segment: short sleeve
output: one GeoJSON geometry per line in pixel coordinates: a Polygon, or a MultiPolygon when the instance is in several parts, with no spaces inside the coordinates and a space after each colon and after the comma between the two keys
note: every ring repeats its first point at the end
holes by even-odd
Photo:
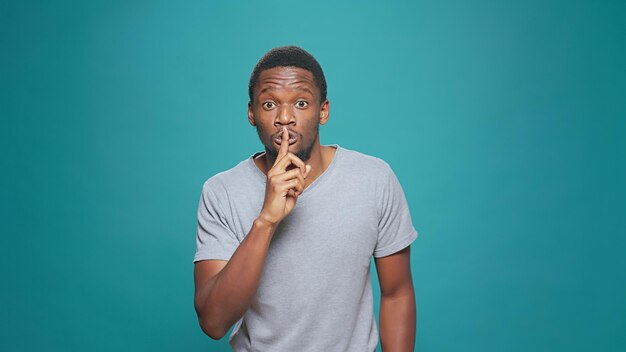
{"type": "Polygon", "coordinates": [[[378,237],[374,253],[375,258],[387,256],[403,249],[408,246],[417,238],[418,234],[413,225],[405,196],[401,186],[397,178],[389,166],[385,162],[386,171],[386,175],[379,189],[378,197],[380,209],[379,214],[380,214],[378,230],[378,237]]]}
{"type": "Polygon", "coordinates": [[[212,190],[209,182],[204,184],[199,203],[197,214],[196,252],[194,258],[194,263],[198,261],[210,259],[229,260],[239,244],[239,240],[234,233],[228,226],[224,214],[221,209],[225,204],[218,199],[212,190]]]}

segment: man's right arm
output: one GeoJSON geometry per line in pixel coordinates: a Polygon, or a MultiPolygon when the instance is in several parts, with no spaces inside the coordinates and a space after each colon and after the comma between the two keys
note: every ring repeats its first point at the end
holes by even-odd
{"type": "Polygon", "coordinates": [[[214,339],[221,339],[231,326],[245,314],[260,283],[260,278],[270,243],[276,227],[294,208],[298,196],[304,191],[305,179],[312,168],[288,151],[289,133],[284,127],[281,146],[276,161],[268,173],[264,203],[260,215],[254,220],[249,232],[235,250],[229,261],[217,260],[207,260],[196,262],[194,270],[195,289],[194,304],[201,328],[209,336],[214,339]],[[295,169],[287,171],[288,165],[295,165],[295,169]]]}
{"type": "Polygon", "coordinates": [[[274,225],[260,219],[256,219],[247,235],[234,252],[229,261],[217,260],[206,260],[197,262],[194,269],[195,293],[194,304],[201,328],[209,336],[214,339],[221,339],[233,324],[242,317],[248,308],[260,282],[260,278],[271,239],[275,229],[274,225]]]}

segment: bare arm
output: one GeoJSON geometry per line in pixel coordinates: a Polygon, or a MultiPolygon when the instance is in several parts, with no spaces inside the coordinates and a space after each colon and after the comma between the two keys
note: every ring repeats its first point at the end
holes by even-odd
{"type": "Polygon", "coordinates": [[[297,198],[304,189],[306,177],[310,171],[310,166],[306,165],[293,154],[288,152],[288,131],[284,129],[281,147],[275,163],[268,172],[264,204],[259,217],[255,219],[249,232],[228,261],[220,260],[205,260],[197,262],[194,269],[195,292],[194,303],[200,326],[207,335],[214,339],[221,339],[233,324],[243,316],[249,307],[259,285],[262,271],[271,240],[276,227],[295,206],[297,198]],[[295,169],[289,171],[285,170],[291,165],[296,165],[295,169]]]}
{"type": "Polygon", "coordinates": [[[416,323],[416,311],[414,293],[410,268],[410,246],[389,256],[375,259],[377,271],[381,288],[380,323],[381,346],[383,352],[414,351],[416,323]]]}
{"type": "Polygon", "coordinates": [[[194,269],[195,291],[194,304],[202,330],[213,339],[220,339],[237,320],[241,318],[249,306],[258,287],[262,270],[269,246],[275,227],[260,220],[256,220],[249,233],[240,244],[229,261],[215,260],[209,260],[197,262],[194,269]]]}

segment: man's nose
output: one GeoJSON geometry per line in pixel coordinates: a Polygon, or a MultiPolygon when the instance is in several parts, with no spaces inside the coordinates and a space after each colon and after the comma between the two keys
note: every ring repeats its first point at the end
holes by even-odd
{"type": "Polygon", "coordinates": [[[275,125],[286,125],[295,124],[295,115],[293,110],[291,106],[286,105],[282,105],[278,110],[278,112],[275,121],[275,125]]]}

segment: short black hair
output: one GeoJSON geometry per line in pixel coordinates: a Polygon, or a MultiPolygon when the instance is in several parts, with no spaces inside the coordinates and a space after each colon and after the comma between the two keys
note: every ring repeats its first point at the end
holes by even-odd
{"type": "Polygon", "coordinates": [[[321,67],[317,60],[309,53],[300,47],[294,46],[285,46],[272,49],[261,58],[256,65],[250,77],[248,90],[250,102],[253,102],[253,98],[254,88],[262,71],[276,67],[295,67],[307,70],[313,74],[314,80],[320,92],[320,102],[325,102],[327,94],[327,87],[325,77],[321,67]]]}

